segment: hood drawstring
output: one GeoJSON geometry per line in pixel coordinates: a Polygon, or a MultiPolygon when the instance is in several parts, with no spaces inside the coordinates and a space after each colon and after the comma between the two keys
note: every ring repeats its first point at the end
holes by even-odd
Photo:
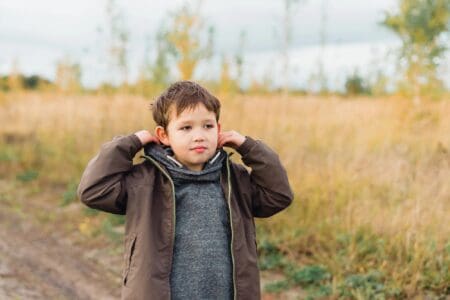
{"type": "Polygon", "coordinates": [[[184,166],[174,158],[171,156],[167,155],[166,157],[176,164],[176,165],[181,168],[184,166]]]}

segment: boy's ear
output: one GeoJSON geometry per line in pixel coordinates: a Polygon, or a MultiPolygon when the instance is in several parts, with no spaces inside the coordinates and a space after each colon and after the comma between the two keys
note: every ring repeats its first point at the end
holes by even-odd
{"type": "Polygon", "coordinates": [[[218,129],[218,133],[221,133],[221,124],[219,123],[217,123],[218,129]]]}
{"type": "Polygon", "coordinates": [[[170,144],[167,132],[166,131],[162,126],[157,126],[155,129],[155,134],[157,138],[158,138],[160,142],[167,146],[170,146],[170,144]]]}

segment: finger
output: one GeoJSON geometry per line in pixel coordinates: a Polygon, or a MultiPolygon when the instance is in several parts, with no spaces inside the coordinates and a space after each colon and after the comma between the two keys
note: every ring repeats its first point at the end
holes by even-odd
{"type": "Polygon", "coordinates": [[[223,132],[219,134],[219,138],[223,138],[223,137],[227,136],[227,133],[225,132],[223,132]]]}
{"type": "Polygon", "coordinates": [[[218,142],[218,146],[219,148],[223,146],[223,140],[219,138],[218,142]]]}
{"type": "Polygon", "coordinates": [[[221,140],[224,141],[222,140],[227,140],[231,137],[230,136],[228,133],[224,133],[221,137],[220,135],[220,140],[221,140]]]}
{"type": "Polygon", "coordinates": [[[228,143],[229,141],[229,137],[222,137],[220,141],[220,143],[221,147],[222,147],[228,143]]]}

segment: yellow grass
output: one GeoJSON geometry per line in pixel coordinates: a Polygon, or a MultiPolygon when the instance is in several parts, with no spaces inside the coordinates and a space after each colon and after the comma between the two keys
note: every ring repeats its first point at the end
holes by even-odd
{"type": "MultiPolygon", "coordinates": [[[[338,279],[349,273],[366,272],[371,269],[380,270],[401,288],[412,293],[423,288],[425,266],[442,253],[447,264],[450,238],[450,101],[426,103],[419,107],[413,107],[410,101],[394,99],[364,99],[344,100],[331,97],[324,99],[310,97],[241,96],[224,100],[221,119],[223,130],[234,130],[263,140],[276,150],[287,169],[296,196],[293,205],[286,211],[268,220],[258,221],[258,226],[266,239],[277,241],[280,249],[292,260],[300,264],[319,263],[327,266],[338,279]],[[344,250],[345,256],[337,258],[337,253],[344,250]],[[372,258],[370,250],[364,248],[376,247],[372,258]]],[[[74,96],[51,94],[11,94],[3,97],[0,108],[2,146],[3,156],[13,155],[19,159],[3,165],[1,171],[16,172],[28,169],[39,169],[42,183],[64,184],[77,181],[88,160],[93,156],[103,142],[110,140],[114,136],[154,127],[148,107],[150,100],[135,96],[120,95],[110,96],[74,96]]],[[[435,289],[444,290],[446,282],[442,279],[435,282],[435,289]]]]}

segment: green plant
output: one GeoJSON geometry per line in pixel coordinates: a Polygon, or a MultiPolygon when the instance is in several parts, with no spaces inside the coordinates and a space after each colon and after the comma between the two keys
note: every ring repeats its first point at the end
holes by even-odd
{"type": "Polygon", "coordinates": [[[377,271],[373,271],[366,274],[355,274],[347,276],[344,281],[339,287],[339,294],[341,297],[355,299],[353,298],[374,299],[385,299],[384,295],[386,291],[385,286],[383,282],[383,278],[381,273],[377,271]]]}
{"type": "Polygon", "coordinates": [[[17,179],[22,182],[30,182],[38,178],[39,174],[39,172],[34,170],[27,170],[23,172],[16,175],[16,179],[17,179]]]}
{"type": "Polygon", "coordinates": [[[60,205],[61,206],[66,206],[73,202],[77,199],[77,183],[72,182],[68,184],[67,187],[66,191],[63,193],[62,198],[60,205]]]}
{"type": "Polygon", "coordinates": [[[264,288],[265,291],[271,293],[279,293],[283,291],[288,289],[290,286],[288,280],[280,280],[278,281],[277,281],[267,284],[264,288]]]}
{"type": "Polygon", "coordinates": [[[100,212],[99,210],[93,209],[89,207],[85,207],[87,206],[83,207],[83,214],[86,216],[95,216],[99,214],[100,212]]]}
{"type": "Polygon", "coordinates": [[[121,221],[121,218],[118,217],[114,215],[108,215],[102,222],[101,229],[102,227],[102,232],[112,241],[116,243],[119,243],[123,241],[121,239],[123,235],[124,234],[117,229],[117,227],[121,221]]]}
{"type": "Polygon", "coordinates": [[[324,285],[322,285],[308,289],[308,293],[306,299],[307,300],[319,299],[323,299],[331,295],[332,293],[332,287],[328,284],[324,285]]]}
{"type": "Polygon", "coordinates": [[[275,245],[275,244],[267,240],[264,240],[259,243],[258,252],[259,250],[259,268],[262,270],[267,270],[278,269],[283,268],[286,264],[286,262],[283,255],[275,245]]]}
{"type": "Polygon", "coordinates": [[[416,104],[426,92],[430,93],[443,89],[442,81],[438,76],[437,72],[439,64],[443,62],[443,58],[448,47],[448,43],[443,36],[449,32],[450,16],[450,1],[446,0],[398,0],[398,9],[395,13],[387,12],[382,24],[399,36],[402,42],[400,53],[399,66],[404,75],[401,81],[401,85],[405,91],[415,96],[416,104]]]}
{"type": "Polygon", "coordinates": [[[109,214],[108,214],[107,218],[113,226],[117,226],[124,225],[125,223],[125,217],[123,215],[109,214]]]}
{"type": "Polygon", "coordinates": [[[331,275],[325,267],[318,265],[313,265],[309,266],[306,266],[300,269],[294,269],[287,271],[290,280],[294,281],[292,282],[301,286],[315,285],[317,286],[324,282],[329,280],[331,277],[331,275]]]}
{"type": "Polygon", "coordinates": [[[8,148],[1,148],[0,151],[0,161],[3,162],[9,162],[18,161],[18,159],[15,152],[14,152],[12,148],[6,147],[8,148]]]}
{"type": "Polygon", "coordinates": [[[345,82],[345,90],[347,95],[365,95],[370,94],[370,89],[365,79],[356,71],[354,71],[354,73],[348,77],[347,78],[345,82]]]}

